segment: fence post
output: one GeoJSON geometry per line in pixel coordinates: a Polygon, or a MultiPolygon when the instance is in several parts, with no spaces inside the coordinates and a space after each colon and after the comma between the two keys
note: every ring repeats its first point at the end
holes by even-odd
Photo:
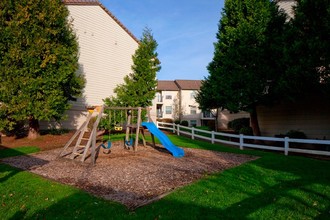
{"type": "Polygon", "coordinates": [[[176,131],[175,126],[177,124],[174,123],[172,123],[173,127],[173,133],[175,133],[175,129],[176,131]]]}
{"type": "Polygon", "coordinates": [[[244,138],[243,134],[240,134],[239,136],[240,150],[243,150],[244,138]]]}
{"type": "Polygon", "coordinates": [[[178,123],[177,128],[177,135],[180,136],[180,125],[178,123]]]}
{"type": "Polygon", "coordinates": [[[195,131],[193,126],[191,130],[192,131],[191,134],[191,139],[194,140],[194,137],[195,131]]]}
{"type": "Polygon", "coordinates": [[[284,144],[284,152],[286,156],[288,155],[289,147],[289,137],[285,137],[284,140],[285,141],[284,144]]]}
{"type": "Polygon", "coordinates": [[[159,121],[156,121],[156,127],[159,128],[159,121]]]}
{"type": "Polygon", "coordinates": [[[215,134],[215,132],[213,131],[211,131],[211,143],[214,144],[215,134]]]}

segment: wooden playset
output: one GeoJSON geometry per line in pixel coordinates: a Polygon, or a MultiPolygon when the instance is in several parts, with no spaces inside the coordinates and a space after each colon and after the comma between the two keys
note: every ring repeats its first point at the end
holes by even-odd
{"type": "MultiPolygon", "coordinates": [[[[136,151],[139,143],[139,137],[141,137],[143,141],[143,145],[146,146],[146,143],[144,135],[144,127],[140,125],[142,124],[141,117],[142,110],[146,110],[147,114],[148,121],[151,121],[150,116],[149,108],[135,107],[114,107],[98,106],[88,110],[88,114],[85,121],[66,144],[63,149],[59,155],[59,157],[70,154],[70,159],[74,159],[79,158],[81,162],[85,161],[90,149],[90,152],[93,165],[96,159],[96,154],[100,147],[102,147],[107,150],[109,150],[111,146],[110,135],[112,129],[116,131],[125,131],[124,147],[128,149],[132,147],[134,151],[136,151]],[[109,126],[108,130],[109,134],[109,138],[107,142],[102,142],[99,145],[98,142],[97,137],[105,133],[105,131],[98,130],[99,125],[101,118],[105,115],[104,112],[106,109],[108,114],[109,120],[109,126]],[[88,128],[91,120],[94,116],[96,119],[92,126],[92,129],[88,128]],[[116,120],[116,112],[120,112],[119,120],[126,119],[124,122],[116,120]],[[135,131],[135,140],[133,137],[133,131],[135,131]],[[73,144],[73,148],[68,148],[73,144]]],[[[154,138],[152,134],[153,145],[155,145],[154,138]]]]}

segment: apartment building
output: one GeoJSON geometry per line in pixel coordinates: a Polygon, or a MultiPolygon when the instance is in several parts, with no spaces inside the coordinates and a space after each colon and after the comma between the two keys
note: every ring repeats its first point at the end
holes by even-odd
{"type": "Polygon", "coordinates": [[[208,113],[203,113],[199,108],[199,106],[195,99],[197,92],[201,86],[201,80],[158,80],[157,91],[155,99],[153,101],[153,105],[151,111],[151,115],[154,121],[158,119],[163,119],[167,118],[170,119],[183,121],[184,120],[188,121],[189,126],[200,126],[204,124],[206,120],[212,120],[214,125],[215,118],[212,114],[208,113]]]}

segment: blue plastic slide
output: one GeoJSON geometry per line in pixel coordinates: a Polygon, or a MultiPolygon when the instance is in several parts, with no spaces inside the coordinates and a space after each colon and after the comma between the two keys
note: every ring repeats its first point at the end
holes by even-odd
{"type": "Polygon", "coordinates": [[[184,150],[174,145],[170,140],[163,132],[159,130],[153,122],[142,122],[142,126],[146,127],[149,131],[151,133],[158,138],[164,147],[170,152],[171,152],[174,157],[179,158],[184,156],[184,150]]]}

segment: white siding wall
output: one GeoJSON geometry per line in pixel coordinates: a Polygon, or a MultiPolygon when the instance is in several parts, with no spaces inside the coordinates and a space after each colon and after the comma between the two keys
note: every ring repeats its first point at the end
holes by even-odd
{"type": "Polygon", "coordinates": [[[138,43],[120,26],[99,6],[87,5],[67,5],[70,15],[73,20],[73,28],[76,33],[78,39],[80,50],[79,65],[80,67],[79,72],[85,75],[86,83],[83,97],[72,103],[73,105],[72,109],[68,111],[68,120],[62,122],[62,126],[66,128],[76,128],[85,121],[85,116],[82,111],[86,110],[85,106],[99,105],[103,104],[102,99],[113,95],[113,89],[119,84],[123,82],[123,77],[131,72],[132,56],[138,47],[138,43]]]}

